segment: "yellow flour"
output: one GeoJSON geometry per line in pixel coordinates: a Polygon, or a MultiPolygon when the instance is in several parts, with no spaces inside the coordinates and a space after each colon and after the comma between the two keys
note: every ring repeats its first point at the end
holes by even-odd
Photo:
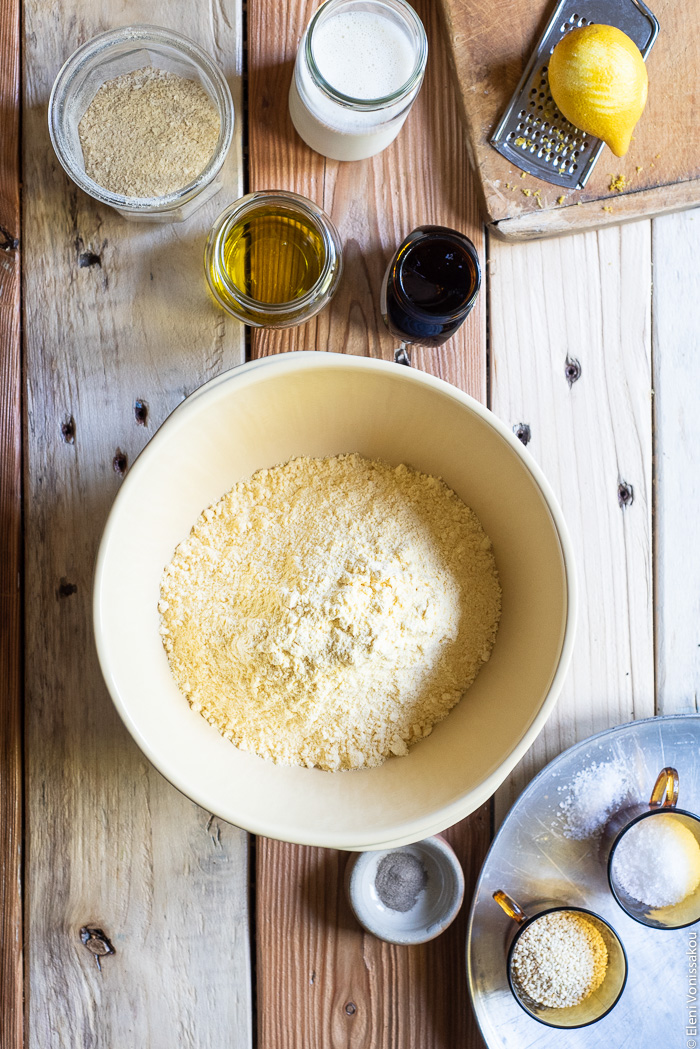
{"type": "Polygon", "coordinates": [[[161,633],[175,679],[192,706],[236,746],[277,762],[333,770],[377,766],[391,755],[405,755],[409,746],[427,735],[458,701],[492,650],[500,614],[500,589],[490,542],[473,512],[441,481],[403,465],[396,468],[354,454],[322,459],[299,458],[244,480],[203,513],[164,571],[161,586],[161,633]]]}

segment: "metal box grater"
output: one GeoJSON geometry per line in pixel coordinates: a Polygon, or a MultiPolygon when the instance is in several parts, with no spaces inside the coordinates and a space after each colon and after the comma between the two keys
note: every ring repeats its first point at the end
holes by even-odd
{"type": "Polygon", "coordinates": [[[548,75],[549,57],[563,34],[571,29],[591,24],[614,25],[627,34],[638,46],[645,60],[658,35],[659,27],[657,19],[641,0],[560,0],[556,7],[513,95],[506,111],[491,137],[491,143],[508,161],[522,170],[545,181],[570,189],[580,189],[584,187],[604,146],[602,141],[577,128],[565,119],[554,103],[549,90],[548,75]]]}

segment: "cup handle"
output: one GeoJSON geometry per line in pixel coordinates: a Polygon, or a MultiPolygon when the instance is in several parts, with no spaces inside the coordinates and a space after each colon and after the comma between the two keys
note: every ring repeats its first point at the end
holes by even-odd
{"type": "Polygon", "coordinates": [[[498,890],[493,893],[493,899],[496,901],[506,914],[510,918],[519,925],[523,924],[527,920],[527,916],[513,899],[502,890],[498,890]]]}
{"type": "Polygon", "coordinates": [[[679,775],[676,769],[672,767],[665,767],[659,774],[651,794],[649,802],[649,807],[675,808],[678,799],[679,789],[679,775]]]}

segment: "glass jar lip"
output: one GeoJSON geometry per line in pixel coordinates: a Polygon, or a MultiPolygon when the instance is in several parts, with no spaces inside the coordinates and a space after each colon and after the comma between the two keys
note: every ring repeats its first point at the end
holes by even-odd
{"type": "Polygon", "coordinates": [[[437,324],[447,324],[467,315],[473,307],[480,290],[482,277],[481,268],[476,248],[465,235],[445,227],[420,227],[429,228],[446,240],[451,240],[462,248],[464,239],[468,241],[474,251],[469,253],[474,263],[476,274],[475,286],[472,294],[458,309],[445,313],[440,313],[422,308],[414,302],[406,292],[403,286],[403,266],[414,247],[419,245],[420,241],[410,243],[400,250],[400,256],[397,261],[397,279],[392,279],[393,290],[399,300],[404,307],[411,310],[419,319],[433,322],[437,324]]]}
{"type": "MultiPolygon", "coordinates": [[[[332,87],[319,71],[313,55],[312,41],[313,33],[322,15],[326,14],[328,7],[332,0],[327,0],[318,9],[310,21],[305,38],[305,55],[310,75],[316,86],[335,102],[345,107],[364,112],[386,108],[394,104],[413,90],[420,82],[423,76],[427,59],[428,43],[423,23],[411,5],[404,0],[391,0],[396,7],[403,11],[416,28],[420,43],[416,63],[410,77],[401,87],[389,94],[373,99],[359,99],[345,94],[332,87]]],[[[381,5],[383,0],[377,0],[381,5]]]]}
{"type": "MultiPolygon", "coordinates": [[[[281,318],[292,312],[300,313],[313,304],[318,294],[318,289],[324,285],[335,268],[335,272],[327,291],[332,293],[340,277],[342,268],[342,255],[339,235],[335,226],[326,213],[310,199],[290,191],[282,190],[262,190],[252,192],[236,200],[219,215],[210,232],[206,248],[206,260],[214,262],[220,279],[231,296],[242,308],[254,313],[264,313],[270,316],[281,318]],[[236,220],[263,205],[278,203],[282,208],[293,204],[306,215],[323,238],[325,253],[323,268],[317,280],[308,292],[296,299],[281,303],[267,303],[247,295],[230,278],[223,259],[223,249],[228,231],[236,220]]],[[[211,288],[211,280],[207,264],[207,278],[211,288]]]]}
{"type": "Polygon", "coordinates": [[[106,31],[93,37],[74,51],[64,63],[54,81],[49,101],[48,118],[50,136],[54,150],[63,168],[81,189],[97,200],[116,208],[135,212],[159,210],[165,211],[179,206],[193,197],[213,180],[223,164],[232,142],[234,123],[234,106],[229,86],[223,74],[203,48],[187,37],[164,27],[147,24],[131,24],[106,31]],[[90,178],[84,170],[75,165],[72,153],[66,146],[61,124],[60,109],[68,88],[94,58],[108,52],[115,46],[129,42],[146,46],[150,43],[171,46],[184,58],[205,73],[213,89],[221,126],[215,151],[206,166],[194,180],[177,190],[159,197],[132,197],[112,192],[90,178]]]}

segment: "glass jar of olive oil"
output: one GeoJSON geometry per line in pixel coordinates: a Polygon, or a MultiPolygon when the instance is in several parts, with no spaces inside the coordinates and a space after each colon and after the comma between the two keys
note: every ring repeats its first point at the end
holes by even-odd
{"type": "Polygon", "coordinates": [[[258,327],[281,328],[303,323],[319,312],[329,301],[337,289],[342,269],[341,245],[337,231],[327,215],[313,202],[299,195],[285,191],[264,191],[249,194],[234,202],[219,216],[210,233],[205,250],[205,270],[210,289],[219,304],[244,323],[258,327]]]}

